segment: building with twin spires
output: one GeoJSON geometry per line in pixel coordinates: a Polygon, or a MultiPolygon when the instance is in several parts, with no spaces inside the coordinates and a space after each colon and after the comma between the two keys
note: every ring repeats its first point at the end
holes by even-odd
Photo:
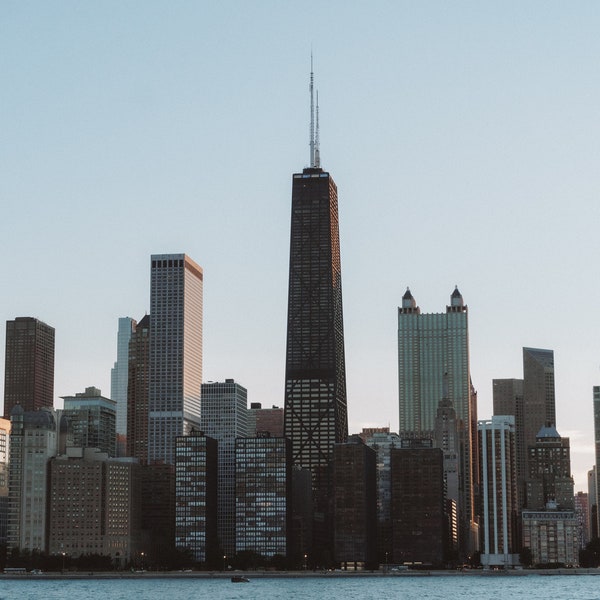
{"type": "Polygon", "coordinates": [[[471,383],[469,349],[467,307],[459,290],[455,287],[445,313],[422,314],[408,288],[402,299],[402,305],[398,310],[398,363],[399,385],[399,434],[401,438],[435,438],[436,420],[441,400],[445,400],[444,407],[446,411],[453,408],[456,414],[459,453],[458,462],[458,489],[459,547],[464,557],[477,549],[478,535],[475,519],[474,491],[478,480],[477,427],[476,393],[471,383]]]}
{"type": "Polygon", "coordinates": [[[332,176],[321,168],[318,141],[318,105],[317,110],[317,132],[314,127],[313,76],[311,71],[311,107],[310,166],[292,177],[292,192],[285,386],[284,433],[292,442],[292,460],[295,466],[311,470],[312,476],[315,508],[315,522],[319,524],[314,530],[326,538],[314,543],[321,550],[332,545],[332,533],[329,526],[332,480],[330,467],[335,443],[345,442],[348,434],[340,253],[337,188],[332,176]]]}

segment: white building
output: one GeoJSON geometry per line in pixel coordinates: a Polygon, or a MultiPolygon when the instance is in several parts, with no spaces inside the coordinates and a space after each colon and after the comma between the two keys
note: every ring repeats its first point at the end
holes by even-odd
{"type": "Polygon", "coordinates": [[[176,437],[187,434],[200,422],[200,398],[202,378],[203,287],[203,269],[184,254],[165,254],[151,256],[150,335],[149,429],[148,434],[148,462],[161,461],[174,465],[176,437]]]}

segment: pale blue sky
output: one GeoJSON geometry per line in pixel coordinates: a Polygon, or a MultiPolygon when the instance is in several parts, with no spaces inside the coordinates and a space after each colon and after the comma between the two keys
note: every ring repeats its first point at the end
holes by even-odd
{"type": "Polygon", "coordinates": [[[1,252],[0,337],[4,339],[4,320],[33,315],[56,327],[56,396],[72,394],[94,384],[109,394],[110,369],[115,358],[118,316],[142,317],[149,307],[149,254],[185,251],[205,269],[204,379],[233,377],[248,388],[250,401],[282,405],[283,389],[291,176],[308,163],[308,76],[312,46],[321,108],[321,157],[338,184],[340,217],[350,430],[385,424],[397,429],[396,310],[407,284],[424,312],[443,311],[457,283],[470,310],[472,376],[479,393],[479,419],[491,416],[491,378],[522,376],[522,345],[555,349],[558,431],[570,436],[577,489],[586,489],[585,473],[593,463],[592,386],[600,383],[600,279],[595,265],[600,254],[599,215],[600,4],[596,2],[155,2],[5,1],[0,4],[0,150],[1,252]]]}

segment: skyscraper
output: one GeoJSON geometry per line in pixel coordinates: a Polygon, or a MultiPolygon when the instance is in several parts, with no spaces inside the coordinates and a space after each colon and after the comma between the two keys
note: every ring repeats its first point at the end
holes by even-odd
{"type": "Polygon", "coordinates": [[[600,497],[597,472],[600,468],[600,386],[593,386],[593,393],[594,428],[595,450],[595,463],[592,476],[588,476],[592,482],[588,486],[590,491],[591,501],[590,503],[593,508],[589,511],[593,516],[592,529],[597,535],[600,530],[600,520],[598,506],[598,498],[600,497]]]}
{"type": "Polygon", "coordinates": [[[123,317],[118,319],[117,348],[117,358],[111,371],[111,393],[110,398],[116,402],[116,416],[117,456],[126,456],[127,418],[127,399],[128,377],[129,347],[129,341],[136,328],[136,321],[129,317],[123,317]]]}
{"type": "Polygon", "coordinates": [[[202,384],[202,406],[200,427],[203,433],[218,441],[218,534],[222,549],[231,557],[236,551],[236,493],[235,482],[236,454],[235,447],[236,439],[246,437],[248,429],[247,390],[232,379],[226,379],[225,382],[211,382],[202,384]]]}
{"type": "Polygon", "coordinates": [[[524,441],[526,449],[535,444],[538,431],[547,425],[556,425],[555,396],[554,369],[554,355],[552,350],[523,347],[523,377],[524,429],[524,441]]]}
{"type": "Polygon", "coordinates": [[[460,547],[464,554],[469,554],[476,549],[477,535],[474,514],[474,489],[478,480],[477,443],[477,418],[476,393],[471,383],[470,368],[467,308],[459,291],[455,287],[445,313],[422,314],[408,288],[402,299],[402,305],[398,310],[398,350],[400,438],[423,437],[435,438],[436,418],[441,401],[445,398],[444,409],[454,408],[456,414],[459,446],[458,475],[459,488],[458,511],[460,526],[460,547]]]}
{"type": "Polygon", "coordinates": [[[481,420],[478,425],[480,438],[482,477],[482,505],[483,510],[482,521],[484,546],[482,550],[481,561],[484,566],[499,566],[506,567],[518,564],[518,523],[517,486],[515,452],[515,435],[514,416],[494,415],[491,420],[481,420]]]}
{"type": "Polygon", "coordinates": [[[515,439],[515,457],[517,480],[517,495],[519,508],[523,508],[525,501],[525,480],[527,476],[527,448],[524,436],[524,418],[523,379],[493,379],[493,416],[505,416],[509,415],[514,417],[515,439]]]}
{"type": "Polygon", "coordinates": [[[116,456],[116,403],[111,399],[100,396],[102,391],[94,387],[87,387],[83,393],[77,393],[73,396],[63,396],[64,406],[62,413],[67,419],[73,435],[72,446],[84,448],[96,448],[105,453],[112,458],[116,456]]]}
{"type": "MultiPolygon", "coordinates": [[[[346,442],[347,434],[347,410],[340,255],[337,188],[330,174],[321,168],[318,143],[318,105],[317,110],[317,134],[314,129],[313,76],[311,72],[311,111],[310,166],[292,177],[292,194],[288,305],[285,387],[284,433],[292,441],[292,460],[297,467],[311,469],[315,494],[315,519],[324,523],[328,521],[331,483],[330,466],[334,443],[346,442]]],[[[332,539],[329,531],[327,544],[331,545],[332,539]]],[[[328,528],[320,527],[319,531],[324,532],[328,528]]]]}
{"type": "Polygon", "coordinates": [[[177,436],[188,434],[194,426],[198,426],[200,418],[200,399],[202,376],[202,321],[203,299],[203,269],[184,254],[165,254],[151,256],[150,337],[149,427],[148,436],[148,460],[174,464],[175,443],[177,436]]]}
{"type": "Polygon", "coordinates": [[[127,400],[127,456],[138,458],[142,464],[147,464],[148,458],[148,413],[150,370],[149,364],[150,360],[150,315],[145,315],[136,326],[136,330],[132,333],[129,343],[127,400]]]}
{"type": "Polygon", "coordinates": [[[6,322],[5,384],[4,391],[4,416],[9,420],[13,406],[20,404],[24,411],[33,411],[45,407],[49,408],[53,407],[54,378],[55,329],[33,317],[18,317],[14,320],[6,322]]]}
{"type": "Polygon", "coordinates": [[[194,430],[187,436],[178,436],[176,443],[176,478],[175,491],[176,497],[175,520],[175,546],[181,550],[190,550],[196,561],[206,562],[217,547],[217,512],[218,508],[217,497],[217,441],[194,430]]]}

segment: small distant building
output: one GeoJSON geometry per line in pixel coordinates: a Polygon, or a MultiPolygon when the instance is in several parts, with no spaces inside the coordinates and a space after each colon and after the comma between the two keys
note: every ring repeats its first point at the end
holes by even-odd
{"type": "Polygon", "coordinates": [[[217,441],[197,431],[193,431],[188,435],[176,437],[175,465],[176,469],[175,492],[176,496],[175,521],[175,546],[181,550],[190,550],[197,561],[202,562],[209,560],[211,553],[217,546],[217,480],[218,446],[217,441]]]}
{"type": "Polygon", "coordinates": [[[584,548],[591,539],[590,534],[589,521],[590,523],[590,514],[588,498],[588,494],[579,490],[574,497],[575,510],[579,523],[579,529],[580,547],[584,548]]]}
{"type": "Polygon", "coordinates": [[[139,465],[133,458],[113,458],[95,448],[80,448],[70,447],[66,454],[51,459],[49,468],[48,551],[51,555],[64,553],[73,557],[89,554],[109,555],[122,566],[134,557],[139,550],[140,532],[141,494],[139,465]]]}
{"type": "Polygon", "coordinates": [[[64,406],[63,414],[66,418],[73,436],[73,446],[80,448],[96,448],[112,457],[116,457],[116,402],[101,395],[101,390],[92,386],[86,388],[84,393],[77,393],[73,396],[63,396],[64,406]]]}
{"type": "Polygon", "coordinates": [[[264,437],[240,438],[235,441],[236,461],[236,552],[252,551],[264,557],[270,558],[276,555],[287,556],[290,550],[291,524],[292,513],[291,508],[291,443],[287,438],[264,437]]]}
{"type": "Polygon", "coordinates": [[[377,562],[377,485],[376,452],[364,444],[360,436],[351,436],[346,443],[334,444],[333,459],[334,551],[335,561],[340,564],[343,570],[360,570],[373,567],[377,562]]]}
{"type": "Polygon", "coordinates": [[[570,451],[569,438],[562,438],[554,426],[549,424],[539,430],[536,439],[536,443],[528,448],[528,463],[529,472],[526,484],[526,508],[532,510],[543,510],[549,502],[555,503],[562,510],[574,508],[574,484],[570,468],[570,451]]]}
{"type": "Polygon", "coordinates": [[[531,551],[533,565],[554,565],[577,566],[579,562],[579,552],[580,548],[579,535],[579,522],[577,516],[573,510],[558,510],[555,503],[550,503],[544,511],[526,510],[522,511],[522,526],[523,546],[528,547],[531,551]]]}
{"type": "Polygon", "coordinates": [[[283,437],[284,417],[284,409],[273,405],[272,408],[262,408],[262,404],[257,402],[252,402],[248,411],[248,430],[247,437],[256,437],[268,435],[269,437],[278,438],[283,437]]]}

